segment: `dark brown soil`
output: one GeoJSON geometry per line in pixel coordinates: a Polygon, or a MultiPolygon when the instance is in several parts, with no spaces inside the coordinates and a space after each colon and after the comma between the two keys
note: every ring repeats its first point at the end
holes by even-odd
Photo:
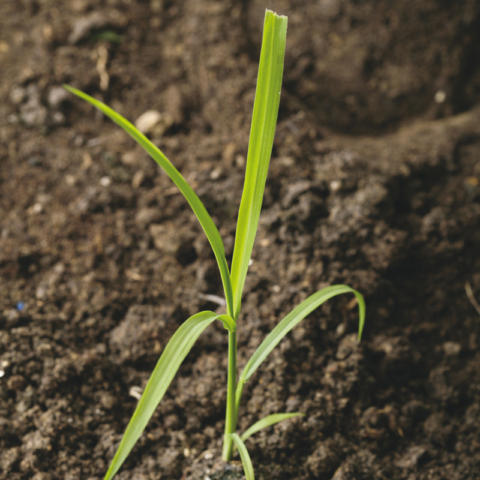
{"type": "MultiPolygon", "coordinates": [[[[307,416],[277,425],[247,441],[258,477],[267,480],[480,479],[480,316],[474,305],[480,296],[480,3],[475,0],[327,0],[305,1],[161,0],[0,0],[0,478],[12,480],[101,480],[158,356],[181,321],[202,309],[221,309],[204,295],[222,295],[216,264],[198,222],[165,174],[116,126],[59,88],[64,81],[95,95],[132,120],[151,109],[163,114],[151,135],[197,191],[216,221],[231,256],[244,168],[265,6],[289,16],[286,68],[279,121],[257,242],[247,282],[239,330],[240,368],[283,315],[316,289],[335,283],[347,283],[366,295],[368,316],[363,342],[356,343],[357,311],[349,296],[334,300],[309,317],[284,340],[245,388],[239,431],[266,414],[299,410],[307,416]]],[[[221,325],[212,325],[195,345],[118,479],[220,479],[217,455],[222,439],[226,376],[226,334],[221,325]]],[[[223,478],[239,478],[235,463],[223,478]]]]}

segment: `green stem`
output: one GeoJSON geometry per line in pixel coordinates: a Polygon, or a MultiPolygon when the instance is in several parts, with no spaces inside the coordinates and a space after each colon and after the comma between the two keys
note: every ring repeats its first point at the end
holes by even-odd
{"type": "Polygon", "coordinates": [[[242,393],[243,393],[243,388],[245,381],[242,374],[238,381],[236,391],[236,395],[235,404],[236,402],[235,408],[236,422],[237,422],[242,393]]]}
{"type": "Polygon", "coordinates": [[[228,365],[227,403],[226,408],[226,412],[225,431],[222,457],[224,461],[230,461],[231,459],[233,448],[233,440],[231,436],[236,430],[237,417],[236,412],[236,397],[237,369],[236,365],[237,355],[237,344],[236,331],[229,331],[228,365]]]}

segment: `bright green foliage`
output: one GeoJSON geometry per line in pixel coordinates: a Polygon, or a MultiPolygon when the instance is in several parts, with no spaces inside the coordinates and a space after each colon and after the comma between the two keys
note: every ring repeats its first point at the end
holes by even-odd
{"type": "Polygon", "coordinates": [[[236,433],[230,434],[230,435],[238,450],[241,458],[244,469],[246,480],[255,480],[253,466],[251,461],[250,456],[242,439],[236,433]]]}
{"type": "Polygon", "coordinates": [[[227,309],[227,315],[219,315],[212,312],[201,312],[187,319],[175,333],[165,348],[150,378],[104,479],[111,480],[123,463],[145,428],[183,361],[199,336],[213,321],[220,320],[228,331],[229,342],[227,399],[223,459],[230,461],[234,444],[239,451],[247,480],[255,480],[252,463],[244,442],[248,437],[262,429],[284,420],[304,415],[301,413],[274,414],[261,419],[245,431],[241,437],[235,432],[243,387],[246,382],[285,335],[316,308],[329,299],[340,294],[351,293],[356,296],[359,307],[359,340],[362,333],[365,317],[365,304],[361,294],[345,285],[338,285],[325,288],[307,298],[283,319],[264,340],[248,362],[238,380],[236,365],[237,352],[236,323],[240,313],[242,293],[256,234],[270,159],[279,106],[286,40],[287,18],[266,10],[264,30],[248,152],[245,181],[239,212],[231,273],[226,260],[223,242],[216,226],[199,198],[180,173],[157,147],[128,121],[103,103],[70,86],[64,86],[67,90],[93,105],[116,123],[150,154],[180,190],[191,207],[206,234],[217,260],[223,285],[227,309]]]}
{"type": "Polygon", "coordinates": [[[236,235],[231,274],[232,280],[234,308],[234,318],[237,319],[240,312],[242,293],[255,238],[259,219],[265,185],[273,143],[280,98],[286,40],[287,18],[267,11],[265,21],[262,47],[248,151],[245,181],[238,217],[236,235]]]}
{"type": "MultiPolygon", "coordinates": [[[[273,143],[280,98],[286,40],[287,18],[266,10],[262,46],[248,150],[245,180],[238,218],[231,273],[233,293],[233,317],[236,321],[240,313],[241,299],[246,276],[256,234],[273,143]]],[[[226,461],[230,460],[233,448],[232,437],[228,435],[236,431],[237,412],[235,392],[231,387],[237,380],[237,373],[232,361],[229,361],[227,397],[227,411],[223,457],[226,461]]]]}
{"type": "Polygon", "coordinates": [[[230,329],[235,327],[233,320],[226,315],[220,315],[207,311],[194,315],[182,324],[169,341],[146,385],[145,389],[125,432],[119,447],[107,472],[105,480],[111,479],[123,463],[140,436],[165,393],[184,359],[202,332],[216,319],[223,321],[225,328],[230,329]]]}
{"type": "Polygon", "coordinates": [[[248,428],[241,436],[242,441],[244,441],[254,434],[263,429],[285,420],[296,417],[301,416],[306,416],[302,413],[296,412],[294,413],[272,414],[258,421],[248,428]]]}
{"type": "Polygon", "coordinates": [[[365,304],[362,295],[355,290],[345,285],[335,285],[323,289],[310,296],[287,315],[268,335],[254,353],[248,362],[240,376],[237,388],[236,396],[237,412],[241,397],[244,383],[252,376],[255,371],[286,334],[291,330],[310,313],[330,298],[345,293],[352,293],[356,296],[359,306],[359,328],[358,337],[360,340],[363,329],[365,317],[365,304]]]}

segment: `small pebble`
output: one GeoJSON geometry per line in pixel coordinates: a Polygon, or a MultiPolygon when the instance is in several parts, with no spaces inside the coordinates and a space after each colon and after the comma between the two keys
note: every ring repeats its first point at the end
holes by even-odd
{"type": "Polygon", "coordinates": [[[134,165],[138,163],[138,157],[137,152],[133,151],[130,151],[123,153],[121,157],[121,162],[125,165],[134,165]]]}
{"type": "Polygon", "coordinates": [[[6,314],[6,318],[8,322],[12,324],[16,322],[19,318],[19,310],[17,309],[10,309],[6,314]]]}
{"type": "Polygon", "coordinates": [[[145,134],[150,133],[153,129],[162,119],[162,115],[158,111],[154,110],[149,110],[141,115],[141,116],[136,119],[135,125],[139,131],[145,134]]]}
{"type": "Polygon", "coordinates": [[[111,185],[112,181],[110,177],[109,176],[105,176],[100,179],[100,183],[103,187],[107,187],[111,185]]]}
{"type": "Polygon", "coordinates": [[[23,88],[18,86],[14,86],[16,87],[13,87],[10,93],[10,98],[13,103],[17,105],[19,104],[25,99],[26,95],[26,90],[23,88]]]}
{"type": "Polygon", "coordinates": [[[100,145],[101,141],[98,137],[90,139],[87,142],[87,146],[91,148],[95,147],[99,145],[100,145]]]}
{"type": "Polygon", "coordinates": [[[222,154],[222,157],[225,162],[229,165],[231,165],[233,161],[236,147],[235,143],[229,143],[225,148],[222,154]]]}
{"type": "Polygon", "coordinates": [[[47,117],[47,109],[40,104],[36,99],[33,99],[22,105],[20,109],[21,113],[20,118],[26,125],[31,126],[42,126],[45,124],[47,117]]]}
{"type": "Polygon", "coordinates": [[[79,135],[74,138],[74,145],[77,147],[81,147],[84,143],[84,138],[80,135],[79,135]]]}
{"type": "Polygon", "coordinates": [[[72,175],[69,174],[65,176],[65,180],[68,186],[74,186],[76,183],[76,177],[72,175]]]}
{"type": "Polygon", "coordinates": [[[145,174],[143,170],[138,170],[134,175],[132,181],[132,187],[135,188],[139,188],[143,182],[145,178],[145,174]]]}
{"type": "Polygon", "coordinates": [[[60,107],[62,103],[68,100],[69,94],[63,87],[59,86],[55,86],[50,89],[48,96],[48,102],[49,106],[56,109],[60,107]]]}
{"type": "Polygon", "coordinates": [[[239,154],[235,158],[235,165],[239,168],[243,168],[245,165],[246,161],[244,156],[239,154]]]}
{"type": "Polygon", "coordinates": [[[38,300],[42,300],[46,298],[47,292],[47,290],[45,286],[43,285],[41,285],[37,287],[36,292],[36,297],[38,300]]]}
{"type": "Polygon", "coordinates": [[[62,112],[56,111],[52,116],[52,120],[55,125],[60,125],[64,124],[66,120],[65,116],[62,112]]]}
{"type": "Polygon", "coordinates": [[[105,409],[110,410],[113,408],[116,402],[116,398],[112,395],[108,393],[103,393],[100,398],[100,402],[105,409]]]}
{"type": "Polygon", "coordinates": [[[331,191],[336,192],[340,190],[342,185],[341,186],[341,182],[337,180],[335,180],[330,183],[330,187],[331,191]]]}
{"type": "Polygon", "coordinates": [[[459,354],[461,350],[461,345],[456,342],[448,341],[443,344],[443,348],[445,355],[450,356],[455,356],[459,354]]]}
{"type": "Polygon", "coordinates": [[[443,103],[446,99],[446,92],[443,90],[438,90],[435,94],[434,98],[435,102],[439,104],[443,103]]]}
{"type": "Polygon", "coordinates": [[[219,178],[222,172],[222,169],[220,168],[215,168],[210,174],[210,178],[215,180],[219,178]]]}

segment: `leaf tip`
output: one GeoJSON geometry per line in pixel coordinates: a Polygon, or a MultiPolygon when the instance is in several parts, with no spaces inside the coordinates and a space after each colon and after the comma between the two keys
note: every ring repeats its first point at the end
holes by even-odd
{"type": "Polygon", "coordinates": [[[273,11],[274,10],[266,9],[266,15],[272,15],[277,18],[286,19],[287,19],[287,16],[285,15],[280,15],[273,11]]]}

